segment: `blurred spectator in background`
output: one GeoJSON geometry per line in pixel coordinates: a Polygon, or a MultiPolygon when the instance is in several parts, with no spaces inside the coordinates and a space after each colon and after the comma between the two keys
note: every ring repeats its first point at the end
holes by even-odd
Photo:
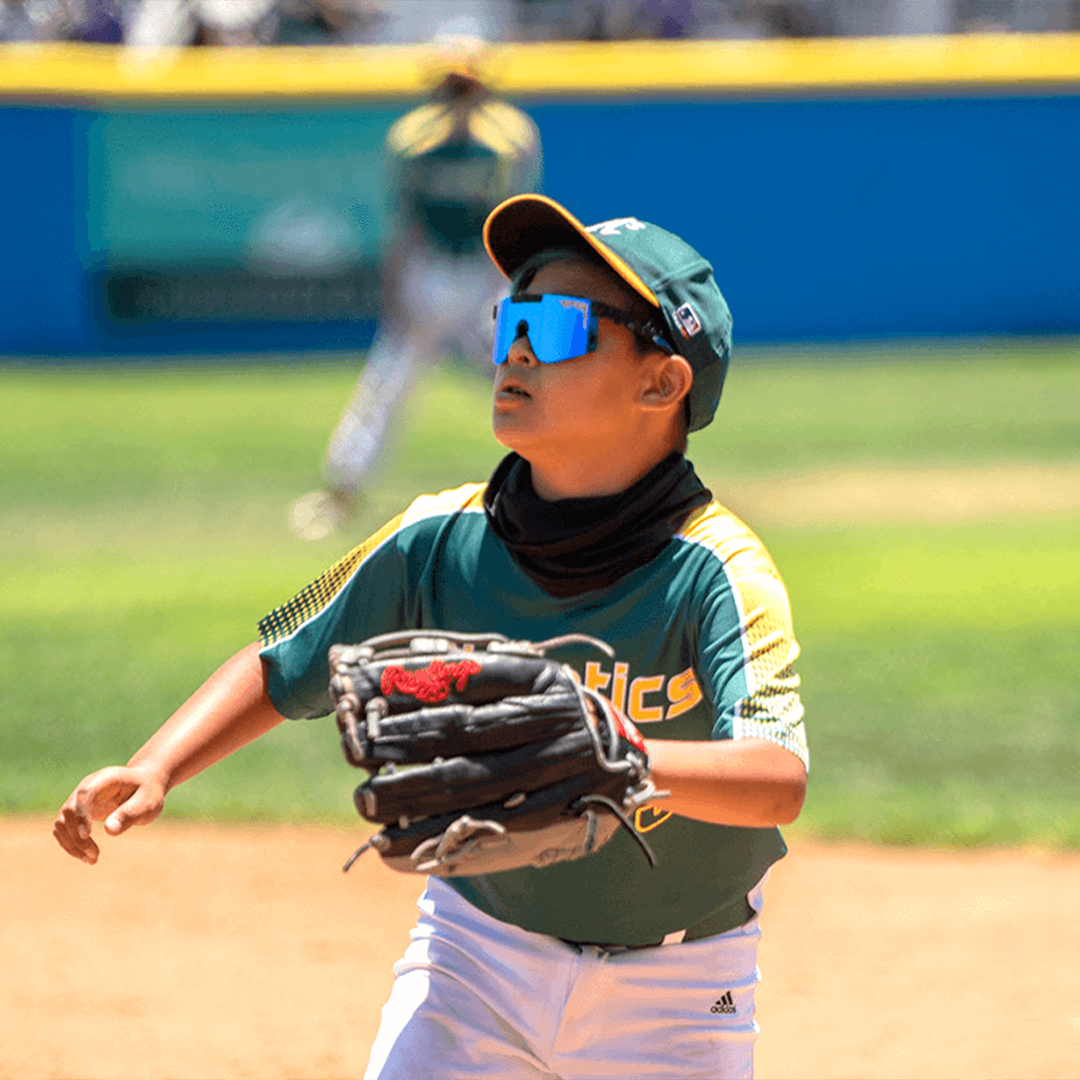
{"type": "Polygon", "coordinates": [[[275,39],[276,44],[352,45],[373,42],[385,17],[385,4],[376,0],[277,0],[276,9],[277,25],[275,39]]]}
{"type": "Polygon", "coordinates": [[[239,45],[264,45],[272,43],[277,27],[276,0],[135,0],[129,11],[124,43],[136,46],[239,45]]]}
{"type": "Polygon", "coordinates": [[[224,45],[325,44],[330,45],[416,43],[430,41],[437,30],[457,21],[474,26],[486,40],[513,40],[518,0],[128,0],[130,11],[126,42],[135,45],[224,45]]]}
{"type": "Polygon", "coordinates": [[[439,34],[476,35],[489,42],[518,40],[518,19],[521,0],[423,0],[417,3],[406,0],[378,0],[379,17],[371,40],[381,44],[416,43],[430,41],[439,34]]]}
{"type": "MultiPolygon", "coordinates": [[[[703,6],[690,0],[575,0],[571,3],[561,0],[520,0],[525,20],[533,28],[530,36],[536,39],[554,38],[593,41],[612,41],[630,39],[671,39],[693,37],[695,29],[701,22],[694,10],[703,6]]],[[[704,6],[701,14],[709,16],[704,6]]]]}
{"type": "Polygon", "coordinates": [[[105,44],[117,44],[122,42],[124,37],[124,11],[119,0],[69,0],[68,7],[72,14],[71,38],[75,40],[105,44]]]}
{"type": "Polygon", "coordinates": [[[45,36],[31,14],[24,0],[0,0],[0,42],[33,41],[45,36]]]}
{"type": "Polygon", "coordinates": [[[113,44],[123,41],[124,23],[121,0],[0,0],[0,41],[70,40],[113,44]]]}
{"type": "Polygon", "coordinates": [[[388,441],[419,376],[452,356],[473,362],[486,374],[490,373],[494,305],[506,292],[506,283],[484,251],[482,229],[489,211],[511,194],[540,190],[541,152],[538,129],[528,116],[493,93],[477,71],[475,41],[454,46],[463,58],[448,68],[426,101],[391,126],[385,145],[390,172],[387,240],[382,269],[382,309],[379,328],[355,391],[329,443],[323,467],[326,489],[305,494],[290,507],[289,522],[294,534],[303,539],[323,539],[357,512],[362,490],[386,454],[388,441]]]}
{"type": "Polygon", "coordinates": [[[1060,32],[1080,29],[1080,0],[517,0],[520,40],[735,39],[790,37],[968,33],[980,31],[1060,32]]]}
{"type": "Polygon", "coordinates": [[[1064,32],[1080,30],[1080,0],[0,0],[0,41],[79,40],[154,45],[386,44],[417,43],[432,39],[434,28],[456,18],[474,23],[488,41],[731,39],[791,37],[951,34],[979,32],[1064,32]]]}

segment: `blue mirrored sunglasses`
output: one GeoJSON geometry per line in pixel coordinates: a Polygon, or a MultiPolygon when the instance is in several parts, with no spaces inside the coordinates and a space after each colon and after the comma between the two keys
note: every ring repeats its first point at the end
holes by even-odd
{"type": "Polygon", "coordinates": [[[519,294],[503,300],[494,309],[495,329],[492,359],[495,364],[505,363],[511,346],[520,336],[527,336],[533,354],[540,363],[556,363],[585,355],[597,348],[597,318],[607,318],[626,326],[637,336],[669,353],[674,352],[652,321],[642,321],[601,302],[578,297],[553,294],[519,294]]]}

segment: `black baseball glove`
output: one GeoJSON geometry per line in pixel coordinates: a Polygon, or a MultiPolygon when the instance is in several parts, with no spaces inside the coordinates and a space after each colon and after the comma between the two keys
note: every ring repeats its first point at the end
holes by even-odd
{"type": "Polygon", "coordinates": [[[355,790],[355,806],[364,819],[383,826],[345,865],[371,846],[395,869],[446,876],[488,873],[529,865],[542,866],[584,856],[606,844],[621,826],[628,830],[652,865],[656,858],[629,820],[635,810],[659,795],[651,781],[645,743],[634,726],[604,696],[583,687],[569,666],[546,658],[546,649],[571,642],[586,642],[612,654],[603,642],[576,634],[536,644],[510,640],[498,634],[461,634],[438,631],[413,631],[379,636],[357,645],[334,645],[330,650],[331,690],[346,760],[372,775],[355,790]]]}

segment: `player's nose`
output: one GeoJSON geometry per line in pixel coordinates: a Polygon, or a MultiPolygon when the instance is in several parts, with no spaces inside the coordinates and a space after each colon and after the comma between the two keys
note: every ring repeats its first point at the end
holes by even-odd
{"type": "Polygon", "coordinates": [[[539,363],[534,354],[527,333],[527,325],[523,323],[518,329],[519,333],[511,344],[507,354],[507,362],[528,365],[535,365],[539,363]]]}

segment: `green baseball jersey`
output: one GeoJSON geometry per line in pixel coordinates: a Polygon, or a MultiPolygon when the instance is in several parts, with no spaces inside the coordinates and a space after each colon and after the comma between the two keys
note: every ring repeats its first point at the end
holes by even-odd
{"type": "MultiPolygon", "coordinates": [[[[553,598],[523,572],[490,527],[481,502],[484,485],[476,484],[416,499],[409,508],[260,623],[271,698],[279,711],[293,719],[331,714],[327,652],[334,643],[355,643],[379,633],[412,628],[498,632],[514,639],[541,640],[576,631],[603,639],[616,651],[613,660],[588,645],[566,645],[550,655],[569,664],[586,684],[607,696],[638,725],[647,739],[706,740],[757,737],[777,742],[809,763],[794,661],[798,655],[785,588],[763,544],[745,524],[714,501],[694,511],[658,556],[608,587],[573,597],[553,598]]],[[[744,896],[786,850],[778,829],[716,826],[670,813],[661,798],[636,813],[634,823],[658,856],[651,869],[638,847],[621,829],[603,849],[581,859],[544,867],[448,879],[458,892],[493,917],[533,931],[572,940],[630,945],[648,943],[701,921],[744,896]]]]}
{"type": "Polygon", "coordinates": [[[462,126],[455,124],[452,107],[443,101],[423,104],[400,119],[388,132],[386,147],[393,173],[394,205],[390,208],[404,227],[418,227],[432,246],[462,255],[483,253],[483,225],[491,210],[509,196],[538,187],[541,169],[539,134],[529,116],[508,103],[491,97],[478,101],[462,126]]]}

